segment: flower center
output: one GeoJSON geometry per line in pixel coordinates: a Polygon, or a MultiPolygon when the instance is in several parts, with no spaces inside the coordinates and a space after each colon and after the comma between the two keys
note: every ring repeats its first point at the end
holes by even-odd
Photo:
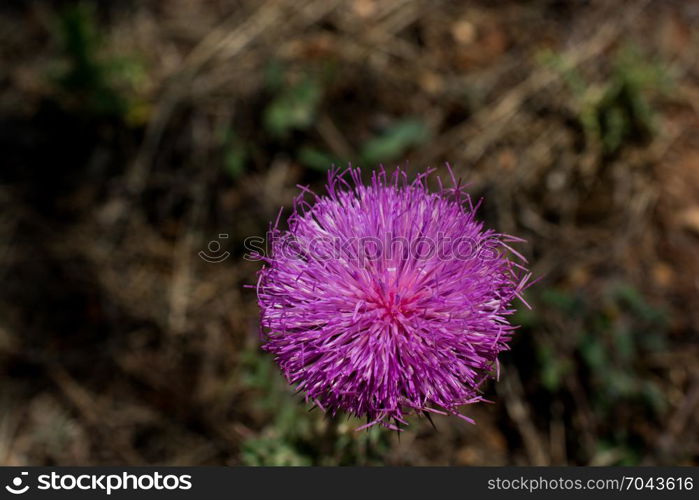
{"type": "Polygon", "coordinates": [[[413,297],[394,286],[388,287],[383,285],[375,289],[371,297],[367,301],[371,308],[378,311],[382,320],[397,321],[402,319],[414,310],[413,303],[413,297]]]}

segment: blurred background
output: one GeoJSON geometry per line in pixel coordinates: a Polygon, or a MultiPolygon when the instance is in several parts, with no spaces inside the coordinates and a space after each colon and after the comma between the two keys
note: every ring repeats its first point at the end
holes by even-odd
{"type": "Polygon", "coordinates": [[[699,464],[699,2],[692,0],[619,1],[589,0],[464,1],[428,0],[228,0],[36,1],[4,0],[0,6],[0,459],[3,465],[148,464],[306,465],[699,464]],[[354,432],[360,422],[310,412],[259,348],[255,294],[242,286],[255,282],[259,264],[243,260],[245,237],[262,236],[281,205],[289,208],[299,183],[319,190],[330,166],[351,163],[365,167],[402,165],[414,172],[449,161],[474,196],[486,199],[479,215],[490,227],[528,239],[521,248],[542,280],[525,294],[533,309],[522,308],[513,321],[522,325],[502,361],[502,379],[485,387],[487,403],[463,408],[476,426],[454,418],[435,418],[436,429],[417,416],[400,436],[382,429],[354,432]]]}

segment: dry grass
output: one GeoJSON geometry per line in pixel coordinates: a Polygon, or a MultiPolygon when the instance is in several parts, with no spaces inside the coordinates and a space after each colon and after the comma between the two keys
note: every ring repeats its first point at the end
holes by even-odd
{"type": "Polygon", "coordinates": [[[677,1],[463,2],[416,0],[193,1],[169,0],[99,5],[94,21],[103,40],[95,49],[105,83],[60,84],[71,59],[56,33],[66,7],[39,2],[4,6],[0,26],[0,143],[6,152],[0,182],[0,360],[0,459],[3,464],[238,464],[242,463],[529,464],[697,464],[699,459],[699,372],[695,363],[699,350],[699,112],[698,23],[689,3],[677,1]],[[387,164],[406,163],[415,171],[448,161],[485,203],[481,216],[499,230],[524,237],[534,273],[543,279],[530,293],[535,308],[503,363],[503,381],[486,389],[495,404],[465,409],[478,425],[437,418],[438,433],[418,418],[400,440],[382,433],[354,434],[351,423],[325,421],[294,401],[258,349],[255,294],[242,286],[255,281],[256,264],[242,260],[244,237],[263,234],[281,205],[289,207],[298,183],[320,186],[324,175],[303,156],[304,147],[347,162],[371,158],[366,146],[408,120],[417,121],[429,137],[381,152],[387,164]],[[308,81],[320,88],[316,104],[300,101],[310,112],[276,134],[265,117],[270,104],[308,81]],[[231,257],[218,265],[205,262],[197,254],[222,232],[231,257]],[[121,104],[106,112],[89,100],[93,92],[99,104],[115,95],[121,104]],[[621,112],[627,125],[613,128],[621,112]],[[599,365],[599,349],[609,353],[599,365]]]}

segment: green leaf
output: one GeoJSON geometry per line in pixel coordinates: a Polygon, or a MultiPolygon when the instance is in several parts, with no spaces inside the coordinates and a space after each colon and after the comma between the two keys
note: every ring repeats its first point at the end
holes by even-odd
{"type": "Polygon", "coordinates": [[[56,35],[61,47],[65,68],[52,78],[59,98],[66,100],[70,106],[92,115],[110,116],[124,118],[135,104],[131,95],[134,87],[146,78],[145,66],[137,58],[120,56],[105,57],[102,52],[103,42],[94,7],[90,4],[78,3],[63,10],[57,15],[56,35]]]}
{"type": "Polygon", "coordinates": [[[285,70],[284,66],[279,60],[273,60],[269,62],[265,69],[264,76],[265,84],[269,89],[278,90],[283,86],[285,70]]]}
{"type": "Polygon", "coordinates": [[[305,166],[314,170],[325,172],[329,170],[333,165],[337,166],[347,164],[347,161],[343,161],[330,153],[308,146],[304,146],[298,150],[298,161],[305,166]]]}
{"type": "Polygon", "coordinates": [[[555,352],[553,347],[547,344],[539,344],[537,351],[539,360],[541,381],[545,388],[552,392],[558,390],[561,385],[561,382],[570,370],[571,366],[567,359],[559,359],[559,354],[555,352]]]}
{"type": "Polygon", "coordinates": [[[421,121],[417,119],[407,119],[395,123],[382,134],[366,142],[361,150],[361,159],[363,163],[372,165],[397,159],[411,147],[419,144],[427,140],[429,134],[426,125],[421,121]]]}
{"type": "Polygon", "coordinates": [[[228,131],[225,135],[223,147],[223,170],[229,175],[231,179],[235,180],[244,172],[247,159],[247,152],[244,144],[232,131],[228,131]]]}
{"type": "Polygon", "coordinates": [[[249,466],[309,466],[313,464],[310,458],[304,455],[291,444],[279,438],[271,437],[263,437],[261,438],[254,438],[245,440],[242,444],[242,448],[241,452],[243,463],[249,466]]]}
{"type": "Polygon", "coordinates": [[[541,293],[541,299],[546,305],[554,307],[565,313],[569,313],[572,314],[580,310],[582,305],[578,299],[571,293],[564,290],[553,288],[546,288],[541,293]]]}
{"type": "Polygon", "coordinates": [[[619,303],[627,308],[642,319],[659,327],[664,327],[666,322],[666,316],[663,311],[655,308],[647,302],[645,298],[634,288],[628,285],[621,285],[614,290],[615,296],[619,301],[619,303]]]}
{"type": "Polygon", "coordinates": [[[297,84],[282,90],[265,109],[263,118],[265,127],[273,136],[283,137],[293,130],[302,130],[311,126],[315,118],[318,106],[322,96],[322,89],[317,81],[307,77],[297,84]]]}
{"type": "Polygon", "coordinates": [[[602,372],[609,366],[606,350],[602,342],[595,335],[589,334],[583,338],[580,347],[581,353],[588,366],[593,370],[599,370],[602,372]]]}

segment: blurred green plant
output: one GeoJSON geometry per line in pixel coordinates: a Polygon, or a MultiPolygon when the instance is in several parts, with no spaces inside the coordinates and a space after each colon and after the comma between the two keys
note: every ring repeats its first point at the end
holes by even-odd
{"type": "Polygon", "coordinates": [[[321,172],[327,172],[333,165],[336,166],[343,167],[349,163],[350,159],[342,159],[339,157],[323,150],[310,146],[304,146],[299,149],[297,156],[300,163],[306,167],[321,172]]]}
{"type": "Polygon", "coordinates": [[[630,412],[661,419],[668,408],[666,399],[653,374],[645,362],[649,355],[665,350],[669,324],[664,312],[654,307],[634,288],[626,284],[618,284],[610,286],[598,299],[559,288],[547,288],[531,292],[536,306],[530,311],[517,313],[516,321],[526,329],[538,333],[533,336],[540,385],[548,394],[546,399],[557,398],[579,401],[580,395],[574,396],[576,391],[582,390],[598,423],[599,454],[614,448],[616,464],[635,464],[640,455],[639,436],[629,432],[619,432],[628,426],[627,420],[619,415],[630,412]],[[572,384],[574,377],[581,382],[572,384]]]}
{"type": "Polygon", "coordinates": [[[407,118],[396,121],[381,133],[371,138],[362,144],[359,151],[358,158],[353,159],[349,158],[344,159],[320,149],[308,146],[301,147],[297,156],[301,163],[309,168],[320,171],[327,171],[333,166],[344,166],[351,162],[356,163],[372,168],[380,164],[385,164],[398,159],[410,149],[427,141],[429,137],[429,132],[425,123],[416,118],[407,118]]]}
{"type": "Polygon", "coordinates": [[[220,132],[220,146],[222,166],[224,172],[228,175],[231,180],[236,180],[244,173],[248,156],[248,152],[245,143],[235,132],[231,127],[224,127],[220,132]]]}
{"type": "Polygon", "coordinates": [[[304,130],[309,128],[314,122],[322,96],[322,87],[319,81],[309,75],[305,75],[301,80],[288,86],[281,85],[275,89],[276,94],[264,110],[263,120],[266,130],[276,137],[283,137],[293,130],[304,130]]]}
{"type": "Polygon", "coordinates": [[[147,120],[147,107],[133,95],[133,89],[146,78],[145,66],[135,57],[104,57],[103,52],[104,41],[100,35],[93,4],[79,3],[66,8],[57,15],[56,24],[56,36],[60,44],[64,65],[52,79],[55,84],[59,98],[73,108],[90,115],[121,118],[132,124],[139,124],[147,120]]]}
{"type": "Polygon", "coordinates": [[[428,130],[424,122],[416,118],[407,118],[394,123],[381,134],[369,140],[362,145],[360,156],[362,163],[369,166],[373,166],[380,163],[389,162],[397,159],[402,155],[410,148],[425,142],[429,138],[428,130]]]}
{"type": "Polygon", "coordinates": [[[341,422],[326,417],[318,411],[307,411],[304,403],[294,396],[271,359],[257,348],[249,348],[242,355],[242,381],[247,388],[255,393],[254,408],[267,423],[258,434],[245,440],[241,447],[241,460],[244,465],[288,466],[319,465],[379,465],[383,463],[383,456],[390,450],[390,431],[376,426],[360,433],[354,430],[362,424],[356,418],[341,422]]]}
{"type": "MultiPolygon", "coordinates": [[[[279,61],[271,61],[266,68],[265,83],[271,95],[270,101],[263,109],[262,121],[265,129],[273,138],[283,140],[288,138],[292,132],[310,132],[317,122],[326,92],[325,87],[330,84],[335,75],[337,68],[332,65],[316,69],[307,68],[290,75],[290,71],[279,61]]],[[[417,117],[406,117],[395,121],[378,134],[370,138],[360,145],[356,157],[342,157],[316,145],[314,137],[308,134],[305,141],[301,139],[301,145],[295,148],[294,156],[304,167],[321,172],[327,172],[333,165],[342,167],[351,163],[374,167],[381,163],[387,163],[398,159],[410,149],[427,141],[429,137],[428,126],[417,117]]]]}
{"type": "Polygon", "coordinates": [[[603,152],[607,154],[617,153],[627,142],[637,139],[643,140],[651,137],[654,131],[655,115],[652,105],[652,95],[666,91],[670,83],[668,73],[660,62],[649,59],[633,47],[626,47],[621,49],[614,55],[609,75],[605,81],[596,84],[588,80],[568,61],[552,51],[543,51],[539,57],[541,62],[557,71],[569,87],[573,97],[572,104],[587,141],[592,144],[600,144],[603,152]]]}

